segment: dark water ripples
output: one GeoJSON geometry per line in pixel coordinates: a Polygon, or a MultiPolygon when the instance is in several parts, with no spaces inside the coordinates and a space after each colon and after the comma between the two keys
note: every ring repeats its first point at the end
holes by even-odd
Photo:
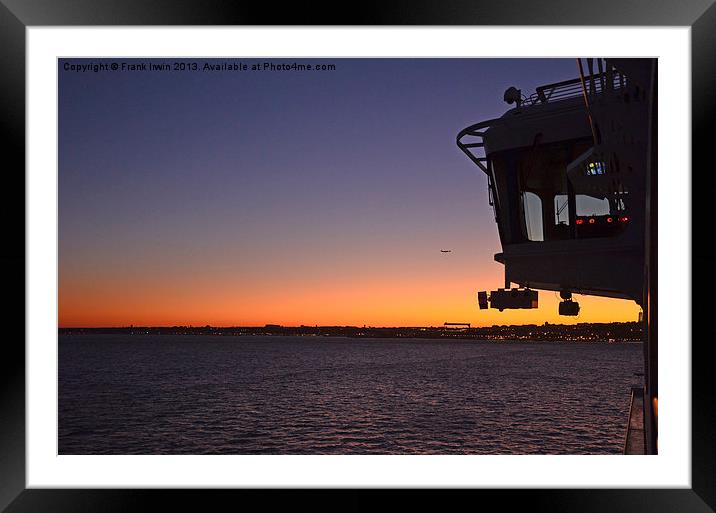
{"type": "Polygon", "coordinates": [[[629,389],[641,367],[641,345],[635,344],[536,343],[460,341],[270,337],[62,335],[59,344],[59,450],[61,454],[619,454],[621,450],[628,411],[629,389]]]}

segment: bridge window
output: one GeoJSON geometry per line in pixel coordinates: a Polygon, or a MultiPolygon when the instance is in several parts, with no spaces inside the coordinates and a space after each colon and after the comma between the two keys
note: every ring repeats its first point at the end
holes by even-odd
{"type": "Polygon", "coordinates": [[[522,194],[522,201],[527,239],[531,241],[544,241],[543,226],[543,214],[542,201],[538,195],[532,192],[527,191],[522,194]]]}
{"type": "MultiPolygon", "coordinates": [[[[597,198],[587,195],[575,194],[575,208],[577,216],[598,216],[614,214],[611,210],[610,201],[606,198],[597,198]]],[[[565,194],[557,194],[554,199],[555,218],[554,225],[570,225],[570,216],[568,196],[565,194]]]]}
{"type": "Polygon", "coordinates": [[[569,205],[568,196],[565,194],[559,194],[554,196],[554,208],[555,216],[554,223],[556,226],[565,225],[569,225],[569,205]]]}
{"type": "Polygon", "coordinates": [[[500,237],[503,244],[567,240],[571,239],[614,236],[622,232],[630,224],[628,213],[628,190],[612,177],[605,161],[600,156],[587,159],[578,176],[568,172],[568,166],[586,153],[593,143],[590,137],[548,144],[535,143],[530,146],[502,151],[490,155],[489,162],[492,173],[490,183],[495,201],[500,237]]]}
{"type": "Polygon", "coordinates": [[[576,212],[576,216],[598,216],[614,214],[610,210],[610,201],[606,198],[599,199],[591,196],[578,194],[575,196],[576,212]]]}

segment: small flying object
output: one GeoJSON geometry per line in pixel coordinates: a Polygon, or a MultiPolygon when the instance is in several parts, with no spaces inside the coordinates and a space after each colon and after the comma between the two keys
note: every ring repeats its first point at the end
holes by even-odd
{"type": "Polygon", "coordinates": [[[451,250],[442,250],[441,248],[440,252],[443,253],[449,253],[453,251],[451,250]]]}

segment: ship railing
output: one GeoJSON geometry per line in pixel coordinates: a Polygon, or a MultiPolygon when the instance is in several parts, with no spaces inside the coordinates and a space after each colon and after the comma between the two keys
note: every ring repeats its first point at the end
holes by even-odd
{"type": "Polygon", "coordinates": [[[629,408],[629,413],[624,437],[623,454],[628,455],[642,455],[646,454],[646,442],[644,418],[644,390],[643,386],[633,386],[631,390],[631,396],[629,408]]]}
{"type": "Polygon", "coordinates": [[[456,141],[458,146],[470,159],[474,163],[489,176],[490,173],[487,166],[487,157],[485,153],[484,135],[487,129],[493,124],[499,121],[499,119],[490,119],[470,126],[460,131],[457,136],[456,141]]]}
{"type": "Polygon", "coordinates": [[[501,121],[498,119],[490,119],[470,126],[460,131],[457,136],[456,141],[458,146],[469,158],[474,163],[488,176],[488,199],[489,205],[493,207],[493,212],[496,222],[498,217],[498,209],[494,195],[494,183],[489,161],[486,154],[485,149],[484,136],[487,129],[495,123],[501,121]]]}
{"type": "MultiPolygon", "coordinates": [[[[482,171],[489,175],[488,163],[484,148],[484,133],[500,119],[490,119],[470,126],[459,132],[457,136],[457,145],[482,171]]],[[[537,87],[535,93],[522,100],[521,106],[529,106],[553,102],[584,95],[580,78],[569,80],[537,87]]],[[[626,77],[622,74],[613,69],[608,71],[590,75],[585,78],[585,86],[587,94],[591,96],[606,91],[616,91],[626,86],[626,77]]]]}
{"type": "MultiPolygon", "coordinates": [[[[494,179],[486,153],[484,137],[487,130],[494,124],[499,123],[501,118],[486,120],[470,126],[460,131],[456,139],[457,145],[468,157],[475,164],[488,176],[488,199],[497,219],[498,209],[494,195],[494,179]]],[[[569,80],[537,87],[535,93],[521,101],[521,106],[530,106],[563,100],[584,95],[581,78],[569,80]]],[[[626,87],[626,77],[611,67],[606,71],[586,76],[584,85],[588,96],[598,95],[604,91],[615,91],[626,87]]]]}
{"type": "MultiPolygon", "coordinates": [[[[583,94],[581,78],[577,78],[542,86],[536,88],[536,92],[522,100],[522,105],[529,106],[563,100],[584,95],[583,94]]],[[[626,86],[626,76],[614,70],[585,76],[585,85],[588,96],[594,95],[602,93],[604,91],[613,91],[621,89],[626,86]]]]}

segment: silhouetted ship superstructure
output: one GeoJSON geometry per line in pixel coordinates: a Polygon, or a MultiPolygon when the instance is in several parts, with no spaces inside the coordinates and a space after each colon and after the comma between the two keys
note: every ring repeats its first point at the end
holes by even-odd
{"type": "Polygon", "coordinates": [[[571,296],[576,293],[635,300],[642,308],[645,327],[644,360],[644,386],[632,388],[632,402],[625,444],[625,453],[657,453],[657,414],[656,259],[656,181],[657,59],[577,59],[578,78],[540,87],[528,98],[512,86],[505,93],[505,102],[516,105],[499,118],[480,122],[459,132],[456,144],[487,175],[489,202],[493,207],[503,251],[494,258],[505,266],[505,287],[478,293],[479,308],[537,308],[539,289],[558,291],[563,299],[559,306],[560,315],[578,315],[580,306],[571,296]]]}

